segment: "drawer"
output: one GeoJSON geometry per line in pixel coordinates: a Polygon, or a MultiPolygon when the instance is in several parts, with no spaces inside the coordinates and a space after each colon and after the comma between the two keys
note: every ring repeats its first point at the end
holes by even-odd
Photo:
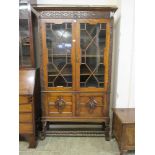
{"type": "Polygon", "coordinates": [[[103,95],[103,94],[92,93],[88,94],[82,93],[79,95],[78,94],[77,101],[77,105],[76,107],[77,111],[77,115],[81,117],[104,117],[106,114],[106,101],[104,96],[103,95]]]}
{"type": "Polygon", "coordinates": [[[22,104],[31,103],[32,101],[32,96],[19,96],[19,103],[22,104]]]}
{"type": "Polygon", "coordinates": [[[32,124],[32,113],[20,113],[19,116],[19,122],[23,123],[26,122],[31,122],[32,124]]]}
{"type": "Polygon", "coordinates": [[[32,124],[24,123],[20,123],[19,126],[19,130],[20,134],[33,133],[33,125],[32,124]]]}
{"type": "Polygon", "coordinates": [[[63,117],[72,116],[73,114],[73,104],[74,96],[72,94],[68,93],[64,93],[60,94],[62,93],[56,94],[58,93],[54,93],[50,94],[47,94],[46,97],[44,107],[45,105],[46,112],[46,116],[59,117],[63,117]]]}
{"type": "Polygon", "coordinates": [[[24,105],[19,105],[19,112],[32,112],[32,105],[30,104],[22,104],[24,105]]]}

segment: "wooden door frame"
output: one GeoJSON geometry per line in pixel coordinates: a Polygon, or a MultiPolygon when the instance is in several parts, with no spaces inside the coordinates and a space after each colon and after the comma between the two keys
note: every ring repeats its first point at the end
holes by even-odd
{"type": "Polygon", "coordinates": [[[77,59],[76,64],[76,90],[82,92],[94,91],[95,92],[101,92],[105,91],[104,92],[108,91],[109,69],[109,61],[110,39],[110,19],[77,19],[76,30],[77,28],[76,33],[76,43],[77,41],[76,47],[76,51],[75,51],[77,56],[76,59],[77,59]],[[106,23],[106,46],[104,52],[104,61],[103,59],[105,68],[104,85],[104,88],[97,88],[93,87],[87,88],[89,87],[85,88],[80,88],[80,61],[81,57],[80,46],[80,23],[88,23],[92,24],[101,23],[106,23]]]}
{"type": "Polygon", "coordinates": [[[76,78],[75,73],[75,43],[73,40],[75,40],[75,33],[76,31],[74,25],[74,20],[72,19],[41,19],[40,21],[41,27],[41,31],[42,37],[41,35],[42,39],[41,38],[42,42],[42,62],[41,66],[43,73],[44,85],[43,83],[44,90],[53,91],[74,91],[75,89],[75,83],[76,79],[74,78],[76,78]],[[48,57],[48,50],[46,44],[46,31],[45,24],[48,23],[53,23],[57,24],[66,23],[64,22],[68,23],[72,23],[72,43],[71,56],[72,72],[72,86],[71,88],[65,87],[48,87],[48,75],[47,71],[48,57]]]}
{"type": "MultiPolygon", "coordinates": [[[[34,40],[33,34],[33,30],[32,19],[32,15],[30,3],[28,0],[27,6],[28,18],[27,17],[28,25],[28,30],[27,30],[29,33],[28,38],[29,36],[30,43],[29,47],[30,63],[29,65],[25,64],[23,64],[23,61],[19,66],[19,68],[34,68],[35,66],[35,62],[34,47],[34,42],[33,38],[34,40]]],[[[21,19],[23,18],[19,18],[19,20],[21,19]]],[[[19,32],[20,34],[20,29],[19,32]]],[[[26,19],[25,17],[24,19],[26,19]]],[[[19,4],[20,6],[20,3],[19,4]]],[[[23,56],[23,53],[22,54],[23,56]]]]}

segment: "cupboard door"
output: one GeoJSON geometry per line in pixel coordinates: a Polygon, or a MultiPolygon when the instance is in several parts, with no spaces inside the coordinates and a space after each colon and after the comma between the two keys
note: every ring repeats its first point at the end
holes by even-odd
{"type": "Polygon", "coordinates": [[[101,90],[105,89],[107,83],[108,69],[108,58],[109,38],[109,28],[110,28],[108,20],[102,20],[98,19],[94,20],[84,20],[80,19],[82,20],[78,20],[78,24],[77,26],[79,31],[77,33],[78,38],[77,39],[79,40],[77,46],[76,44],[77,50],[77,52],[76,50],[78,56],[77,67],[76,66],[79,82],[78,80],[77,85],[78,89],[83,90],[95,90],[93,89],[101,90]]]}
{"type": "Polygon", "coordinates": [[[45,114],[46,117],[52,116],[53,117],[66,117],[73,116],[74,112],[74,107],[75,103],[74,99],[74,95],[70,93],[48,93],[44,96],[46,96],[46,98],[44,98],[45,114]]]}
{"type": "Polygon", "coordinates": [[[88,93],[80,93],[77,98],[77,116],[82,117],[102,117],[106,116],[107,105],[106,102],[106,98],[103,94],[93,93],[94,94],[88,93]]]}
{"type": "Polygon", "coordinates": [[[45,32],[44,35],[45,39],[43,41],[43,49],[44,55],[42,56],[47,58],[44,58],[44,68],[45,72],[44,74],[46,78],[46,85],[47,89],[52,90],[60,90],[73,89],[74,85],[73,81],[74,75],[74,56],[73,49],[74,51],[74,46],[72,41],[74,37],[73,26],[72,21],[66,20],[54,20],[50,20],[50,22],[45,22],[43,28],[44,26],[45,31],[43,30],[45,32]]]}

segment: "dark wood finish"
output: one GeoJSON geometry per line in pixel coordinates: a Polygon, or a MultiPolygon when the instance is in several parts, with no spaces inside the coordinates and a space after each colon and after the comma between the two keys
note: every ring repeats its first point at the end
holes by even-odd
{"type": "Polygon", "coordinates": [[[120,155],[122,155],[129,150],[134,150],[135,148],[135,109],[131,108],[121,108],[119,109],[117,108],[112,110],[114,111],[113,118],[113,134],[115,137],[118,143],[120,150],[120,155]]]}
{"type": "MultiPolygon", "coordinates": [[[[42,114],[43,129],[41,135],[42,140],[46,134],[48,122],[98,122],[105,124],[105,132],[106,140],[109,140],[109,124],[110,120],[109,116],[110,98],[111,70],[112,48],[112,44],[113,18],[110,14],[116,11],[115,7],[104,8],[94,7],[50,7],[34,6],[34,12],[38,15],[39,19],[40,33],[40,39],[42,51],[41,56],[41,75],[42,95],[42,114]],[[63,77],[62,70],[58,73],[58,76],[53,73],[49,75],[48,70],[49,64],[53,66],[57,71],[59,70],[55,67],[54,60],[53,51],[48,47],[50,46],[52,47],[57,40],[54,40],[52,37],[50,45],[47,41],[52,33],[58,33],[54,31],[53,25],[59,25],[65,23],[71,23],[71,45],[70,54],[72,69],[71,75],[72,77],[72,84],[70,87],[64,86],[55,86],[55,82],[51,82],[53,86],[49,86],[49,78],[55,75],[55,81],[59,75],[63,77]],[[93,43],[94,48],[98,42],[97,41],[99,38],[99,31],[102,31],[100,39],[104,32],[104,35],[100,43],[103,42],[103,47],[97,47],[95,51],[100,52],[105,54],[88,55],[89,58],[94,56],[97,60],[96,55],[100,58],[99,64],[102,64],[104,69],[100,68],[104,73],[103,79],[98,80],[98,86],[88,86],[82,87],[80,82],[81,74],[80,69],[82,56],[81,52],[82,48],[80,44],[81,44],[81,38],[82,34],[81,29],[81,24],[87,24],[90,26],[99,25],[98,29],[94,32],[97,35],[93,36],[92,31],[86,30],[89,37],[89,44],[87,48],[93,43]],[[50,59],[49,53],[50,49],[53,52],[50,59]],[[102,81],[103,86],[100,86],[100,80],[102,81]],[[104,28],[100,27],[106,25],[104,28]],[[95,38],[97,42],[94,42],[95,38]],[[98,38],[96,39],[95,36],[97,36],[98,38]]],[[[91,72],[88,76],[92,76],[92,74],[96,80],[97,78],[97,76],[102,76],[102,74],[94,75],[100,72],[95,73],[95,69],[91,69],[90,65],[88,70],[91,72]]],[[[54,54],[58,57],[58,53],[54,54]]],[[[63,81],[66,78],[62,78],[63,81]]],[[[59,39],[59,37],[55,34],[59,39]]],[[[63,47],[61,44],[61,48],[63,47]]]]}
{"type": "Polygon", "coordinates": [[[26,137],[26,138],[29,142],[29,147],[32,148],[36,147],[36,127],[37,129],[36,122],[36,118],[37,120],[36,113],[38,113],[39,112],[37,108],[37,104],[39,103],[37,99],[37,94],[39,98],[38,90],[39,92],[39,88],[37,91],[38,85],[36,75],[36,70],[34,69],[20,69],[19,74],[19,134],[26,137]]]}
{"type": "Polygon", "coordinates": [[[32,0],[20,0],[19,3],[19,8],[23,5],[28,8],[20,9],[19,14],[19,20],[23,20],[21,19],[27,20],[28,25],[27,30],[27,32],[21,32],[20,28],[21,29],[20,24],[19,27],[19,36],[20,34],[19,41],[19,46],[20,46],[19,50],[20,54],[19,61],[20,62],[19,65],[20,68],[30,68],[35,67],[34,52],[33,34],[32,25],[32,14],[30,1],[32,0]],[[27,48],[25,52],[22,48],[23,44],[24,45],[26,49],[27,48]],[[26,56],[23,55],[27,54],[26,55],[26,56]]]}

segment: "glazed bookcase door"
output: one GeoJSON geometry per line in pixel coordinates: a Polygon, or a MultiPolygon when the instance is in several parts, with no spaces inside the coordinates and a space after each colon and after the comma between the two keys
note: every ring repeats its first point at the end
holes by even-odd
{"type": "Polygon", "coordinates": [[[76,67],[77,71],[76,71],[78,79],[76,85],[78,90],[85,90],[87,91],[92,90],[101,91],[106,90],[108,79],[108,58],[110,31],[109,21],[107,20],[100,19],[92,20],[86,19],[88,20],[82,19],[78,21],[77,27],[78,31],[76,35],[78,43],[76,45],[76,49],[77,56],[76,67]]]}
{"type": "Polygon", "coordinates": [[[30,4],[28,2],[24,2],[19,4],[19,66],[22,67],[34,67],[34,58],[33,51],[32,34],[31,15],[30,8],[30,4]]]}
{"type": "Polygon", "coordinates": [[[75,71],[74,54],[74,41],[73,43],[74,37],[74,23],[70,20],[51,20],[49,21],[44,21],[42,25],[43,41],[43,52],[44,76],[47,82],[45,82],[47,90],[70,90],[74,89],[74,81],[75,76],[74,75],[75,71]]]}

